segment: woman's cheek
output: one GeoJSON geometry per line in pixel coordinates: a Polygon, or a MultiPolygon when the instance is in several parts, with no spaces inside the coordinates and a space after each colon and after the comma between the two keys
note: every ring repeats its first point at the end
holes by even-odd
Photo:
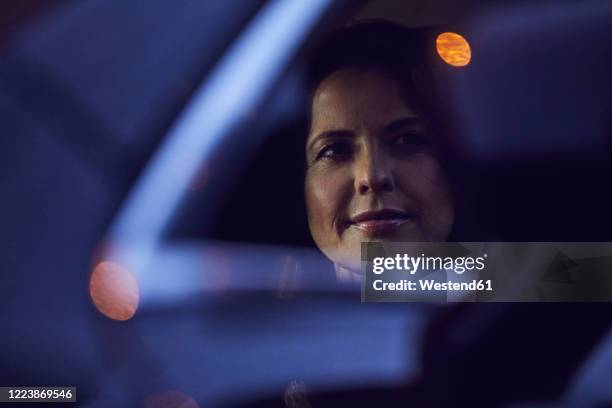
{"type": "Polygon", "coordinates": [[[321,168],[312,168],[308,170],[305,182],[305,195],[308,214],[308,220],[314,240],[330,242],[328,241],[335,241],[339,238],[335,223],[341,215],[345,208],[343,196],[343,191],[346,190],[344,173],[342,169],[336,168],[324,168],[322,165],[321,168]]]}
{"type": "Polygon", "coordinates": [[[333,175],[327,174],[330,173],[319,169],[311,169],[307,175],[305,185],[305,193],[309,217],[316,221],[318,225],[325,225],[327,220],[334,211],[336,201],[334,197],[337,193],[337,187],[333,175]]]}
{"type": "Polygon", "coordinates": [[[436,241],[442,241],[446,240],[454,222],[454,209],[446,175],[438,160],[432,154],[426,154],[411,162],[404,165],[402,171],[402,183],[406,192],[417,204],[422,215],[421,225],[423,236],[436,241]]]}
{"type": "Polygon", "coordinates": [[[436,201],[448,190],[446,178],[438,161],[432,154],[422,154],[410,160],[402,162],[400,166],[401,170],[398,176],[400,177],[400,182],[410,197],[421,203],[427,202],[436,201]]]}

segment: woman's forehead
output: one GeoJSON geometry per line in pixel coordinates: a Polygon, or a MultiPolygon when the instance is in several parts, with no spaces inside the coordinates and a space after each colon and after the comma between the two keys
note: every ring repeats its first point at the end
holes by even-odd
{"type": "Polygon", "coordinates": [[[323,80],[317,88],[313,98],[311,132],[324,131],[331,128],[344,129],[350,129],[364,126],[370,128],[384,127],[389,123],[404,118],[417,117],[416,112],[402,99],[400,86],[397,81],[376,71],[370,71],[351,68],[337,71],[323,80]]]}

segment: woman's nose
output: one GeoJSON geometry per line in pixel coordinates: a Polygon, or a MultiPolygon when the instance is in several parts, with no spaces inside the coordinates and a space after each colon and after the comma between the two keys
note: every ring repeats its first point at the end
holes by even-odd
{"type": "Polygon", "coordinates": [[[362,154],[355,163],[356,168],[355,181],[355,190],[360,194],[366,194],[370,192],[376,193],[386,191],[393,191],[394,187],[394,182],[391,169],[391,163],[383,154],[372,149],[362,154]]]}

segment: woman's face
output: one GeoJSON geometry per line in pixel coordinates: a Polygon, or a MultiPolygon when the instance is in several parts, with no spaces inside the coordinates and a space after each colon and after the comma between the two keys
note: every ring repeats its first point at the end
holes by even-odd
{"type": "Polygon", "coordinates": [[[316,244],[336,265],[358,271],[360,263],[360,243],[366,241],[403,241],[418,242],[447,240],[454,220],[454,211],[445,176],[438,160],[434,157],[423,122],[403,99],[397,82],[377,72],[350,68],[337,71],[320,83],[313,97],[311,127],[306,143],[307,169],[305,181],[305,195],[310,230],[316,244]]]}

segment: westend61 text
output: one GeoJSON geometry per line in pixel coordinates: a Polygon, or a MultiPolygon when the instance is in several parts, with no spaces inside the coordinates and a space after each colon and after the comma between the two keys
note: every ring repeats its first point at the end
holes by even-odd
{"type": "Polygon", "coordinates": [[[381,280],[375,280],[373,283],[374,290],[379,291],[415,291],[419,290],[424,291],[493,291],[491,280],[473,280],[469,282],[454,282],[450,281],[442,282],[437,282],[431,279],[421,279],[417,282],[406,280],[401,280],[398,282],[385,282],[381,280]]]}

